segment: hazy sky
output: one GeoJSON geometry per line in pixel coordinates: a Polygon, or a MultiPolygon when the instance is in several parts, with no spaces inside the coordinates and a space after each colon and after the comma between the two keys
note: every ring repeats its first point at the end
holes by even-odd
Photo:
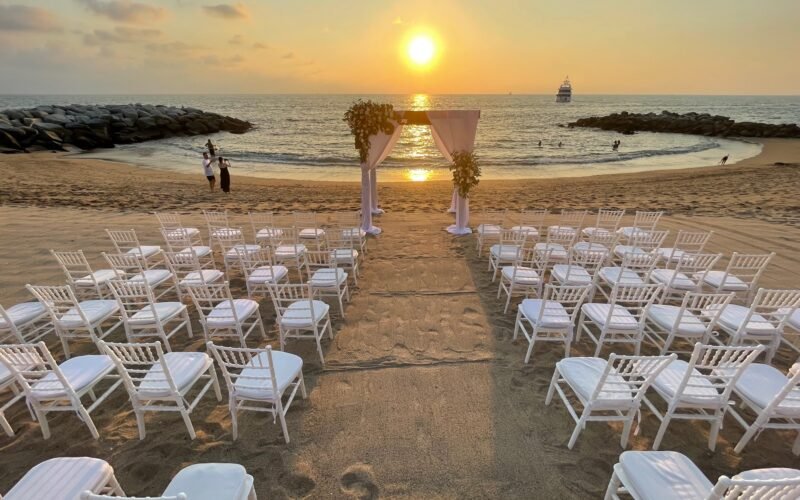
{"type": "Polygon", "coordinates": [[[0,93],[274,93],[297,92],[376,93],[553,93],[568,73],[577,93],[800,94],[800,0],[361,0],[0,0],[0,93]],[[402,50],[411,32],[427,31],[436,40],[436,62],[424,71],[411,66],[402,50]]]}

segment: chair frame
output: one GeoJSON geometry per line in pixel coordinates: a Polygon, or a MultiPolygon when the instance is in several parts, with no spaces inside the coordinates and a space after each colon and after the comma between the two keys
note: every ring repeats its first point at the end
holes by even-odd
{"type": "Polygon", "coordinates": [[[253,298],[258,292],[263,297],[268,298],[270,294],[269,290],[272,283],[289,283],[289,278],[288,269],[286,275],[276,280],[274,278],[274,271],[277,266],[274,261],[270,247],[263,247],[257,252],[250,252],[240,248],[235,249],[240,261],[240,266],[243,272],[246,286],[249,298],[253,298]],[[273,275],[273,280],[256,283],[252,281],[252,276],[255,271],[269,267],[273,275]]]}
{"type": "Polygon", "coordinates": [[[626,253],[618,266],[613,266],[601,268],[598,272],[595,289],[609,302],[611,299],[611,292],[616,286],[623,285],[640,284],[637,282],[625,282],[625,273],[626,271],[635,273],[644,284],[649,283],[651,274],[658,260],[657,254],[643,253],[626,253]],[[603,276],[603,269],[618,269],[619,273],[616,283],[610,281],[603,276]]]}
{"type": "Polygon", "coordinates": [[[303,271],[306,266],[306,253],[308,249],[305,244],[301,243],[298,234],[298,230],[292,226],[283,226],[281,227],[276,227],[276,234],[269,237],[266,241],[271,250],[274,261],[278,264],[284,265],[287,267],[296,269],[298,277],[302,282],[303,276],[303,271]],[[290,247],[294,250],[290,253],[282,253],[278,251],[282,248],[285,249],[290,247]]]}
{"type": "Polygon", "coordinates": [[[585,219],[588,214],[588,210],[562,209],[559,215],[558,223],[555,225],[548,226],[548,238],[551,231],[556,230],[566,231],[572,235],[571,241],[576,241],[584,223],[585,219]]]}
{"type": "Polygon", "coordinates": [[[703,286],[717,292],[734,291],[738,297],[743,294],[742,302],[746,304],[752,300],[757,289],[757,285],[760,278],[770,262],[775,256],[774,252],[767,254],[741,254],[735,251],[731,256],[720,282],[720,286],[712,286],[704,281],[703,286]],[[727,290],[725,285],[729,276],[737,278],[747,286],[747,290],[727,290]]]}
{"type": "Polygon", "coordinates": [[[111,298],[111,292],[108,286],[108,280],[101,283],[97,278],[94,271],[91,267],[82,250],[72,251],[56,251],[51,248],[50,252],[59,264],[67,279],[67,283],[72,287],[77,296],[93,296],[85,293],[89,290],[93,290],[95,297],[102,298],[111,298]],[[88,283],[83,284],[87,279],[88,283]]]}
{"type": "Polygon", "coordinates": [[[286,339],[303,339],[314,338],[321,361],[324,366],[324,356],[321,344],[322,337],[327,329],[330,339],[334,338],[333,330],[329,312],[318,321],[314,321],[315,316],[313,300],[319,293],[309,285],[311,284],[286,284],[274,286],[270,289],[274,308],[277,316],[276,323],[279,332],[280,350],[285,351],[286,339]],[[285,313],[292,304],[303,301],[307,301],[310,321],[311,325],[299,327],[285,326],[282,320],[285,313]]]}
{"type": "Polygon", "coordinates": [[[354,286],[358,286],[358,276],[360,272],[360,265],[361,255],[359,252],[360,244],[359,239],[353,233],[353,229],[348,227],[335,226],[326,230],[326,247],[335,261],[338,267],[349,270],[348,276],[352,277],[354,286]],[[347,259],[339,258],[336,254],[337,251],[348,251],[351,257],[347,259]]]}
{"type": "Polygon", "coordinates": [[[161,232],[166,244],[168,251],[172,253],[192,253],[196,255],[201,262],[203,268],[215,268],[215,263],[213,250],[209,247],[202,245],[202,240],[199,241],[193,240],[186,228],[176,228],[170,229],[162,228],[161,232]]]}
{"type": "MultiPolygon", "coordinates": [[[[662,298],[662,302],[677,301],[681,301],[686,293],[691,292],[699,293],[704,291],[703,281],[708,272],[711,271],[723,254],[715,254],[695,253],[693,254],[685,253],[680,256],[674,268],[666,268],[666,270],[673,270],[671,278],[664,284],[665,288],[662,298]],[[690,290],[683,288],[677,288],[673,285],[678,281],[681,272],[684,278],[693,282],[694,288],[690,290]]],[[[651,282],[661,282],[654,278],[652,271],[650,277],[651,282]]]]}
{"type": "Polygon", "coordinates": [[[669,251],[666,257],[662,255],[662,259],[667,268],[676,263],[682,254],[686,253],[693,254],[703,253],[706,245],[715,232],[713,231],[693,231],[679,230],[672,247],[668,247],[669,251]]]}
{"type": "Polygon", "coordinates": [[[5,343],[35,343],[42,339],[50,333],[55,333],[55,329],[52,321],[52,317],[49,313],[46,307],[42,313],[35,317],[23,323],[17,324],[13,322],[11,317],[7,310],[0,304],[0,316],[4,321],[7,327],[0,328],[0,344],[5,343]]]}
{"type": "Polygon", "coordinates": [[[527,238],[527,234],[522,232],[506,229],[500,229],[498,243],[490,247],[488,271],[492,271],[492,282],[495,282],[498,270],[504,265],[513,265],[519,260],[520,256],[524,250],[527,238]],[[514,256],[510,258],[503,256],[505,247],[514,252],[514,256]],[[500,251],[498,255],[493,255],[492,250],[496,245],[500,251]]]}
{"type": "Polygon", "coordinates": [[[629,234],[624,230],[628,227],[622,227],[617,230],[617,233],[622,241],[629,241],[631,237],[640,231],[654,231],[664,213],[663,211],[641,211],[637,210],[634,216],[634,220],[629,234]]]}
{"type": "Polygon", "coordinates": [[[544,234],[545,220],[549,213],[549,209],[528,209],[516,214],[515,213],[517,224],[510,229],[517,231],[525,231],[528,241],[536,241],[544,234]]]}
{"type": "Polygon", "coordinates": [[[702,344],[709,344],[716,331],[718,320],[725,306],[729,304],[733,298],[733,294],[728,294],[693,292],[688,292],[683,298],[679,307],[679,311],[675,321],[670,329],[668,330],[659,325],[646,314],[644,337],[657,348],[662,355],[671,352],[693,352],[671,350],[673,342],[677,339],[687,340],[693,338],[702,344]],[[706,328],[702,335],[689,335],[680,332],[681,321],[687,313],[701,321],[706,328]]]}
{"type": "Polygon", "coordinates": [[[124,230],[112,230],[106,229],[105,231],[111,240],[118,254],[126,254],[137,255],[143,261],[145,269],[150,269],[159,264],[163,263],[163,259],[161,255],[162,249],[156,245],[152,245],[158,247],[158,251],[149,256],[145,256],[141,250],[142,246],[134,229],[124,230]],[[138,249],[138,252],[133,251],[138,249]]]}
{"type": "Polygon", "coordinates": [[[499,241],[501,231],[504,226],[507,213],[507,210],[484,210],[475,218],[482,222],[476,227],[476,249],[479,258],[482,254],[482,252],[486,245],[494,241],[499,241]]]}
{"type": "MultiPolygon", "coordinates": [[[[158,286],[162,288],[155,298],[159,299],[173,292],[181,301],[182,297],[181,292],[176,276],[172,273],[170,269],[164,269],[148,268],[143,265],[142,259],[138,256],[126,253],[110,254],[103,252],[101,254],[111,267],[113,269],[122,275],[122,280],[135,282],[140,281],[146,284],[156,294],[158,286]],[[147,272],[152,271],[162,271],[167,270],[169,276],[158,282],[151,282],[147,276],[147,272]],[[141,280],[132,280],[137,276],[141,276],[141,280]]],[[[164,258],[162,251],[160,256],[164,258]]]]}
{"type": "Polygon", "coordinates": [[[340,284],[338,282],[338,272],[337,261],[332,256],[330,250],[320,250],[306,252],[306,268],[308,280],[307,282],[318,297],[336,297],[339,307],[341,318],[345,319],[345,312],[344,303],[349,303],[351,299],[349,286],[348,273],[342,270],[345,275],[344,281],[340,284]],[[326,271],[332,270],[337,282],[331,285],[317,285],[312,282],[314,276],[320,271],[326,271]]]}
{"type": "Polygon", "coordinates": [[[246,347],[246,339],[258,328],[262,338],[267,338],[259,307],[248,318],[240,319],[235,307],[235,303],[231,293],[228,281],[220,283],[191,284],[186,287],[199,314],[199,320],[202,325],[206,342],[211,341],[215,337],[220,338],[237,339],[242,347],[246,347]],[[208,325],[208,317],[217,306],[225,302],[229,303],[230,316],[225,318],[230,318],[234,324],[230,326],[220,326],[216,327],[208,325]]]}

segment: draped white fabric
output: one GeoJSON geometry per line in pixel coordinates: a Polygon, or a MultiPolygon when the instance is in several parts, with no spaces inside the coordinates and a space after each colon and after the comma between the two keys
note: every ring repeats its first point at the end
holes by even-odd
{"type": "MultiPolygon", "coordinates": [[[[435,144],[444,157],[449,161],[453,161],[453,155],[456,151],[473,152],[478,120],[480,116],[480,111],[457,110],[459,111],[428,111],[427,115],[431,125],[431,129],[435,144]]],[[[468,228],[469,214],[469,200],[462,197],[454,190],[450,208],[456,212],[456,224],[448,227],[447,231],[453,234],[468,234],[472,231],[468,228]]]]}
{"type": "Polygon", "coordinates": [[[370,136],[370,149],[366,163],[361,163],[362,177],[361,207],[362,215],[362,229],[371,234],[379,234],[381,229],[373,225],[372,216],[374,211],[378,209],[377,198],[377,191],[376,168],[389,154],[399,139],[402,129],[402,124],[395,123],[395,128],[393,134],[387,134],[381,133],[370,136]]]}

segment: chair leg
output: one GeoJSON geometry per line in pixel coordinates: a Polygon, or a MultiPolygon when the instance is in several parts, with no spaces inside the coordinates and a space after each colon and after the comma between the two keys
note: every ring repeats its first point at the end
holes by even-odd
{"type": "Polygon", "coordinates": [[[749,427],[743,436],[740,440],[736,445],[734,449],[734,453],[740,453],[756,433],[759,430],[760,426],[757,426],[755,422],[749,427]]]}
{"type": "Polygon", "coordinates": [[[0,413],[0,425],[8,437],[12,437],[15,435],[14,434],[13,430],[8,421],[2,413],[1,411],[0,413]]]}
{"type": "Polygon", "coordinates": [[[305,399],[307,398],[307,392],[302,371],[299,374],[299,378],[301,394],[302,398],[305,399]]]}
{"type": "Polygon", "coordinates": [[[529,341],[529,345],[527,349],[526,355],[524,361],[527,364],[530,360],[534,346],[535,340],[535,330],[534,330],[529,341]]]}
{"type": "Polygon", "coordinates": [[[558,381],[559,373],[557,366],[554,370],[554,372],[549,389],[546,397],[545,404],[548,405],[551,403],[553,395],[554,394],[556,385],[558,381]]]}
{"type": "Polygon", "coordinates": [[[183,316],[184,320],[186,323],[187,332],[188,338],[193,338],[193,333],[191,324],[191,320],[188,312],[188,308],[184,311],[183,316]]]}
{"type": "Polygon", "coordinates": [[[320,357],[321,362],[324,366],[324,358],[323,351],[321,345],[321,335],[317,336],[315,333],[315,337],[317,346],[318,353],[320,357]]]}
{"type": "Polygon", "coordinates": [[[279,395],[276,401],[276,411],[278,415],[285,440],[287,444],[290,442],[290,439],[287,426],[283,409],[282,401],[279,395]]]}
{"type": "Polygon", "coordinates": [[[620,485],[620,481],[615,471],[614,471],[609,482],[604,498],[604,500],[613,500],[618,497],[616,495],[619,489],[620,485]]]}
{"type": "Polygon", "coordinates": [[[89,414],[84,407],[79,405],[76,409],[77,413],[87,426],[94,439],[99,439],[99,433],[89,414]]]}
{"type": "Polygon", "coordinates": [[[67,338],[64,335],[58,334],[59,337],[65,354],[65,358],[68,360],[71,356],[70,350],[67,338]]]}
{"type": "Polygon", "coordinates": [[[339,293],[337,293],[338,303],[339,303],[340,313],[343,319],[345,318],[345,314],[344,310],[343,301],[342,294],[343,296],[343,291],[339,291],[339,293]]]}
{"type": "Polygon", "coordinates": [[[625,449],[627,445],[630,435],[631,428],[636,414],[636,410],[631,410],[629,417],[625,422],[623,428],[622,434],[620,442],[622,448],[625,449]]]}
{"type": "Polygon", "coordinates": [[[50,433],[49,424],[46,416],[46,412],[37,406],[34,407],[34,411],[36,415],[36,418],[40,425],[41,430],[43,435],[43,439],[49,439],[51,434],[50,433]]]}
{"type": "Polygon", "coordinates": [[[145,439],[146,432],[145,427],[144,415],[142,411],[135,410],[135,415],[137,423],[138,431],[140,440],[145,439]]]}
{"type": "Polygon", "coordinates": [[[722,424],[722,420],[724,417],[724,413],[719,409],[716,413],[717,419],[712,422],[710,431],[709,436],[708,446],[710,451],[715,451],[716,444],[719,432],[721,428],[722,424]]]}
{"type": "Polygon", "coordinates": [[[665,414],[662,420],[658,431],[653,443],[652,450],[658,450],[666,430],[671,420],[671,412],[669,409],[665,414]]]}
{"type": "Polygon", "coordinates": [[[590,412],[588,408],[584,408],[580,418],[576,425],[574,430],[568,443],[568,449],[572,449],[577,440],[578,436],[585,426],[586,420],[590,412]]]}
{"type": "Polygon", "coordinates": [[[222,401],[222,395],[218,377],[215,369],[213,363],[209,368],[209,373],[212,381],[212,385],[217,399],[217,401],[222,401]]]}
{"type": "Polygon", "coordinates": [[[181,414],[191,439],[193,440],[196,438],[196,434],[193,425],[191,421],[189,412],[184,408],[182,407],[180,411],[181,414]]]}
{"type": "Polygon", "coordinates": [[[232,433],[234,441],[238,439],[238,424],[236,403],[235,398],[231,397],[229,401],[229,410],[231,415],[232,429],[232,433]]]}

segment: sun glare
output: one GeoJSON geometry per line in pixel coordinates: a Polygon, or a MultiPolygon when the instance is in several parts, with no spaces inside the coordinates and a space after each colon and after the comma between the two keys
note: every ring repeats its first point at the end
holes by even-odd
{"type": "Polygon", "coordinates": [[[425,35],[417,35],[410,40],[407,47],[407,53],[410,60],[414,65],[422,67],[426,66],[431,63],[436,52],[436,47],[432,37],[425,35]]]}
{"type": "Polygon", "coordinates": [[[417,168],[413,169],[409,169],[406,174],[409,180],[413,182],[423,182],[429,180],[433,172],[431,170],[422,168],[417,168]]]}

